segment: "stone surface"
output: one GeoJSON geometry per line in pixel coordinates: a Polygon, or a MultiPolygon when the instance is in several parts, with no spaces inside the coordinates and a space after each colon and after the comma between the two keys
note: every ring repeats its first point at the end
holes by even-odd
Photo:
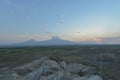
{"type": "Polygon", "coordinates": [[[87,66],[80,64],[75,63],[71,63],[67,65],[66,62],[61,60],[61,59],[54,57],[46,57],[36,60],[33,61],[24,65],[16,67],[17,68],[14,68],[12,73],[5,77],[4,76],[2,80],[104,80],[98,75],[94,75],[95,71],[95,68],[87,66]]]}

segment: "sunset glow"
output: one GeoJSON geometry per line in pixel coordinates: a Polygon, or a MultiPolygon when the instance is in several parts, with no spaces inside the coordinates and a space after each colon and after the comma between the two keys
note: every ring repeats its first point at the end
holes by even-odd
{"type": "MultiPolygon", "coordinates": [[[[0,0],[0,44],[6,43],[10,43],[23,42],[28,40],[33,39],[37,41],[41,41],[50,39],[55,36],[57,36],[62,39],[76,42],[87,41],[93,41],[97,43],[112,43],[116,42],[116,38],[120,38],[120,11],[120,4],[119,6],[120,1],[118,0],[69,0],[34,0],[36,1],[30,0],[0,0]],[[113,40],[108,40],[108,39],[112,39],[113,40]]],[[[120,41],[117,41],[119,45],[120,41]]]]}

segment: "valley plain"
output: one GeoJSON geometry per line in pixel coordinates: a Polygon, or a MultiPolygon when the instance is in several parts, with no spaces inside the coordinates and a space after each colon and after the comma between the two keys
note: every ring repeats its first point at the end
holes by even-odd
{"type": "MultiPolygon", "coordinates": [[[[96,69],[100,75],[104,77],[105,80],[119,80],[120,78],[120,45],[84,45],[78,46],[79,45],[75,46],[52,46],[36,47],[32,46],[28,47],[14,47],[4,48],[0,48],[0,70],[2,70],[3,68],[7,70],[7,68],[12,68],[16,66],[22,65],[26,63],[30,62],[35,59],[38,59],[45,56],[56,56],[64,60],[68,63],[75,62],[75,63],[79,63],[94,67],[96,67],[96,69]]],[[[5,74],[1,71],[0,71],[0,75],[3,74],[5,74]]]]}

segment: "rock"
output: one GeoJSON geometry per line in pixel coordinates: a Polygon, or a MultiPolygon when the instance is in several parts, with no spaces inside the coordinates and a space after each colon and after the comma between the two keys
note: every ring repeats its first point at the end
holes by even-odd
{"type": "Polygon", "coordinates": [[[39,68],[40,69],[37,69],[29,74],[27,75],[26,76],[27,79],[30,80],[39,80],[42,75],[43,69],[39,68]]]}
{"type": "Polygon", "coordinates": [[[91,67],[85,66],[81,71],[81,75],[84,75],[82,76],[87,75],[92,75],[96,74],[96,70],[95,67],[91,67]]]}
{"type": "Polygon", "coordinates": [[[75,63],[71,63],[67,66],[66,70],[69,72],[73,73],[74,74],[78,74],[80,76],[88,75],[92,75],[95,74],[96,70],[95,72],[95,68],[90,67],[80,64],[75,63]]]}
{"type": "Polygon", "coordinates": [[[94,68],[80,64],[75,63],[71,63],[67,65],[66,62],[58,58],[54,57],[46,57],[39,59],[31,62],[31,63],[26,64],[22,66],[17,67],[14,69],[14,73],[12,73],[16,75],[12,75],[17,79],[15,80],[104,80],[98,75],[94,75],[95,70],[94,69],[94,68]]]}
{"type": "Polygon", "coordinates": [[[101,77],[98,75],[94,75],[90,76],[91,77],[87,80],[103,80],[102,77],[101,77]]]}
{"type": "Polygon", "coordinates": [[[79,74],[79,73],[84,67],[84,65],[75,63],[72,63],[68,64],[66,69],[67,71],[75,74],[79,74]]]}

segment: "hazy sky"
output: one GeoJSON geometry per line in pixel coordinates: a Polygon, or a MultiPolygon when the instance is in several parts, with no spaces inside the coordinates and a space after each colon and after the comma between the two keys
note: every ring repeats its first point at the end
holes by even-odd
{"type": "Polygon", "coordinates": [[[30,39],[34,39],[38,41],[45,40],[52,38],[53,36],[57,36],[61,38],[62,39],[79,42],[80,41],[90,41],[111,43],[120,43],[120,0],[0,0],[0,44],[9,43],[22,42],[30,39]]]}

